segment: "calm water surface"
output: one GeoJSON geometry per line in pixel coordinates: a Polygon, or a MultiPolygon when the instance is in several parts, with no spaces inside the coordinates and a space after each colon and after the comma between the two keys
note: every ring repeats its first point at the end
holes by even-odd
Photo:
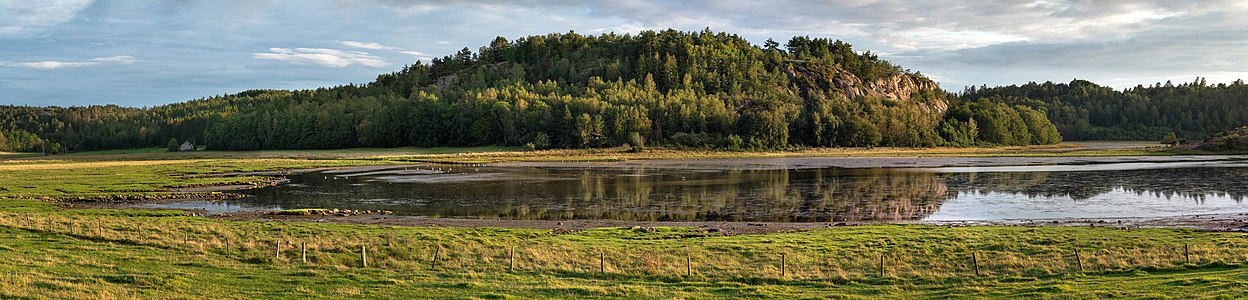
{"type": "Polygon", "coordinates": [[[615,168],[580,168],[423,166],[354,173],[311,173],[293,176],[290,184],[246,191],[247,199],[221,202],[193,201],[146,205],[150,207],[206,209],[212,212],[301,208],[383,209],[406,215],[453,217],[520,219],[720,220],[735,221],[906,221],[929,220],[992,220],[1057,218],[1148,217],[1211,213],[1248,213],[1248,205],[1243,201],[1248,193],[1248,160],[1233,159],[1216,161],[1121,163],[1107,164],[907,169],[893,168],[850,169],[838,168],[751,170],[689,170],[639,167],[615,168]]]}

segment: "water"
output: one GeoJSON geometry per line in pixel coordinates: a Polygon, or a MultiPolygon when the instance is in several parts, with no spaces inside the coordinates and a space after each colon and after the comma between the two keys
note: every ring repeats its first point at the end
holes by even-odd
{"type": "Polygon", "coordinates": [[[1068,218],[1155,217],[1213,213],[1248,213],[1247,194],[1248,162],[1234,159],[1210,161],[1140,162],[1070,165],[1010,166],[927,168],[700,169],[649,168],[644,166],[601,168],[577,167],[487,167],[427,166],[355,173],[310,173],[291,177],[290,184],[245,191],[254,197],[230,201],[147,204],[151,207],[200,208],[213,212],[313,207],[350,209],[389,210],[404,215],[480,218],[563,220],[570,219],[609,219],[651,221],[703,221],[707,220],[792,222],[962,220],[999,220],[1068,218]]]}

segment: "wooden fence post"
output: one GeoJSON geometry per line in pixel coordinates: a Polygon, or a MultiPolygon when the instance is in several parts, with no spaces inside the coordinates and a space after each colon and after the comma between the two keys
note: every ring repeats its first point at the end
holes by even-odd
{"type": "Polygon", "coordinates": [[[785,254],[783,253],[782,252],[780,256],[781,260],[781,265],[780,263],[781,269],[781,277],[784,278],[786,274],[786,263],[785,254]]]}
{"type": "Polygon", "coordinates": [[[879,268],[880,273],[880,277],[885,277],[885,254],[881,252],[880,257],[880,265],[879,263],[880,270],[879,268]]]}
{"type": "Polygon", "coordinates": [[[688,255],[686,258],[687,276],[691,277],[692,275],[691,263],[691,259],[688,255]]]}
{"type": "Polygon", "coordinates": [[[980,268],[978,263],[977,254],[976,252],[972,252],[972,256],[973,260],[975,274],[976,276],[980,276],[981,275],[980,268]]]}
{"type": "Polygon", "coordinates": [[[1077,265],[1079,269],[1080,273],[1084,271],[1084,269],[1081,258],[1080,253],[1078,248],[1075,248],[1075,253],[1077,265]]]}
{"type": "Polygon", "coordinates": [[[605,250],[604,252],[600,252],[600,273],[605,273],[605,250]]]}
{"type": "Polygon", "coordinates": [[[278,240],[274,242],[275,246],[275,260],[276,260],[281,258],[280,248],[281,244],[280,240],[278,240]]]}
{"type": "Polygon", "coordinates": [[[301,255],[302,263],[307,264],[307,253],[306,242],[301,242],[301,255]]]}
{"type": "Polygon", "coordinates": [[[1189,244],[1184,244],[1184,250],[1185,260],[1185,264],[1191,264],[1189,244]]]}
{"type": "Polygon", "coordinates": [[[367,250],[366,246],[361,245],[361,257],[362,265],[365,269],[366,268],[368,267],[367,254],[367,250]]]}
{"type": "Polygon", "coordinates": [[[515,246],[511,246],[510,249],[508,259],[509,265],[509,269],[508,267],[509,272],[514,272],[514,264],[515,246]]]}
{"type": "Polygon", "coordinates": [[[438,262],[438,257],[440,250],[440,244],[436,249],[435,247],[435,252],[431,261],[431,269],[432,269],[436,268],[437,260],[438,262]]]}

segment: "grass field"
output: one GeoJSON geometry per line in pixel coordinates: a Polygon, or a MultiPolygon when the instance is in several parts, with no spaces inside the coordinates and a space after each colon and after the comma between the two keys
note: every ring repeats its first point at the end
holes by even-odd
{"type": "MultiPolygon", "coordinates": [[[[415,150],[376,149],[353,152],[164,153],[155,151],[88,153],[63,156],[14,159],[0,163],[0,279],[0,298],[413,298],[839,298],[1248,298],[1248,235],[1175,229],[1122,230],[1096,227],[946,227],[911,225],[851,226],[799,232],[726,236],[693,228],[658,228],[654,233],[615,227],[569,232],[533,229],[405,227],[288,222],[244,222],[189,216],[179,211],[64,209],[47,200],[116,195],[167,195],[169,188],[229,184],[266,184],[273,179],[260,176],[215,177],[210,174],[336,166],[382,164],[421,159],[501,159],[508,151],[483,154],[414,154],[415,150]],[[368,266],[364,267],[361,252],[366,250],[368,266]],[[300,249],[308,249],[305,263],[300,249]]],[[[1038,149],[962,149],[964,155],[1023,154],[1048,155],[1038,149]]],[[[547,158],[595,157],[598,150],[567,150],[533,154],[547,158]]],[[[894,155],[940,155],[942,149],[893,150],[894,155]]],[[[652,156],[737,155],[666,150],[652,156]]],[[[459,152],[447,149],[428,152],[459,152]]]]}

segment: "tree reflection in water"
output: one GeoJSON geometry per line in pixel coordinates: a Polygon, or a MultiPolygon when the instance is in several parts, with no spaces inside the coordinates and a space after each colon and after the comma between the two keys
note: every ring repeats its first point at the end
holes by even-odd
{"type": "MultiPolygon", "coordinates": [[[[256,196],[245,200],[243,204],[358,209],[383,209],[414,215],[485,218],[562,220],[569,219],[606,219],[652,221],[765,221],[790,222],[889,221],[919,220],[934,213],[945,201],[969,194],[985,195],[995,193],[1080,201],[1119,189],[1140,195],[1193,200],[1174,205],[1197,205],[1209,197],[1222,197],[1242,201],[1248,190],[1241,182],[1248,173],[1245,168],[1204,168],[1063,172],[942,173],[897,169],[711,170],[550,168],[495,168],[471,173],[355,176],[335,178],[319,172],[295,177],[293,184],[247,191],[256,196]]],[[[1132,199],[1120,199],[1128,206],[1132,199]]]]}

